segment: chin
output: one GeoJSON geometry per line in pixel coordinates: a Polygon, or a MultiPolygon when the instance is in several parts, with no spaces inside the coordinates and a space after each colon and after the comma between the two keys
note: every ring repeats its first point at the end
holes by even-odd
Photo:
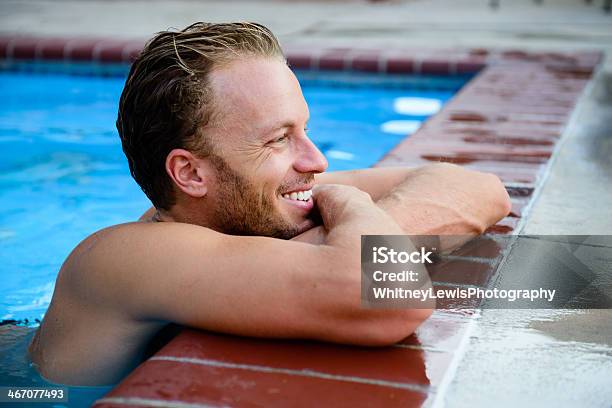
{"type": "Polygon", "coordinates": [[[277,195],[276,207],[275,210],[276,214],[275,218],[279,221],[277,225],[279,227],[275,235],[277,238],[290,239],[307,231],[321,223],[316,221],[318,213],[312,197],[301,201],[289,199],[283,196],[277,195]]]}
{"type": "Polygon", "coordinates": [[[316,224],[313,220],[309,219],[305,219],[304,221],[298,224],[296,224],[296,229],[297,233],[294,235],[298,235],[303,233],[315,227],[317,225],[316,224]]]}
{"type": "Polygon", "coordinates": [[[282,239],[289,239],[293,238],[298,235],[313,228],[315,224],[312,220],[304,217],[296,217],[282,216],[276,220],[280,221],[276,225],[276,230],[271,235],[274,237],[282,239]]]}

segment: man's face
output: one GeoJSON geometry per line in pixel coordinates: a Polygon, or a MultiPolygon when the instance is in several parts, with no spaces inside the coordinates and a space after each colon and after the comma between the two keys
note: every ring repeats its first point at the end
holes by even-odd
{"type": "Polygon", "coordinates": [[[296,77],[282,60],[267,58],[251,58],[234,62],[211,73],[211,84],[214,94],[216,117],[206,131],[217,153],[210,158],[218,177],[211,187],[208,196],[214,207],[214,223],[217,229],[226,233],[245,235],[264,235],[288,239],[312,227],[311,215],[314,201],[310,196],[315,174],[323,172],[327,167],[327,161],[306,135],[306,125],[309,118],[309,112],[296,77]]]}

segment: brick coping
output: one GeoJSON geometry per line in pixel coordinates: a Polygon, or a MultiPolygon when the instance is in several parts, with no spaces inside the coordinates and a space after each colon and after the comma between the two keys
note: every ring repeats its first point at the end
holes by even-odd
{"type": "MultiPolygon", "coordinates": [[[[470,284],[485,288],[490,284],[505,251],[494,238],[494,234],[509,234],[520,226],[542,181],[542,176],[579,98],[603,55],[597,52],[561,53],[474,49],[468,50],[309,48],[286,46],[286,53],[290,66],[302,69],[356,71],[385,73],[445,75],[479,73],[416,132],[387,153],[377,166],[418,165],[434,162],[452,162],[469,168],[496,173],[506,185],[512,200],[512,213],[489,230],[489,243],[479,248],[477,254],[465,254],[459,271],[441,267],[432,276],[439,285],[454,285],[459,275],[470,276],[470,284]]],[[[97,402],[96,407],[155,406],[202,406],[221,405],[244,406],[254,403],[267,406],[362,405],[393,405],[420,406],[427,401],[443,399],[446,388],[463,353],[473,320],[472,313],[448,310],[437,312],[413,335],[394,347],[374,350],[313,343],[247,339],[186,329],[153,357],[142,364],[105,397],[97,402]]],[[[0,37],[0,60],[83,61],[102,63],[131,62],[145,41],[93,39],[0,37]]]]}
{"type": "MultiPolygon", "coordinates": [[[[287,44],[284,48],[290,65],[295,68],[306,69],[335,70],[407,74],[427,74],[440,75],[471,74],[476,73],[489,65],[504,63],[536,62],[560,71],[567,71],[588,76],[602,58],[602,53],[597,51],[574,53],[542,52],[527,52],[519,50],[457,49],[426,49],[394,48],[386,50],[367,48],[327,47],[308,47],[287,44]]],[[[39,37],[16,35],[0,35],[0,60],[19,60],[118,63],[131,63],[139,53],[145,44],[145,40],[96,38],[39,37]]]]}

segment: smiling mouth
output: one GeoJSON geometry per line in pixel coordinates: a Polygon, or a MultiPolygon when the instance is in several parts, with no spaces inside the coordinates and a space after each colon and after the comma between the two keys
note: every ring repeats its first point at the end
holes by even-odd
{"type": "Polygon", "coordinates": [[[287,204],[291,206],[291,208],[296,209],[300,212],[301,216],[305,216],[307,214],[313,209],[314,205],[314,199],[311,188],[307,190],[294,190],[294,191],[281,194],[279,198],[287,204]]]}
{"type": "Polygon", "coordinates": [[[290,200],[299,201],[305,201],[305,202],[309,201],[312,196],[312,190],[310,189],[308,190],[294,191],[294,192],[282,194],[281,196],[286,199],[290,200]]]}

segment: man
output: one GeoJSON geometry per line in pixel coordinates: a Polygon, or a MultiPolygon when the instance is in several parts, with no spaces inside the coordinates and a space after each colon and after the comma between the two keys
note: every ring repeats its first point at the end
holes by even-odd
{"type": "Polygon", "coordinates": [[[151,340],[170,323],[241,335],[278,338],[305,338],[359,345],[388,345],[407,337],[430,314],[432,310],[369,310],[360,308],[360,235],[370,234],[477,234],[509,213],[509,199],[497,177],[442,164],[418,169],[390,168],[325,174],[326,161],[305,133],[309,113],[296,78],[288,67],[273,33],[259,24],[195,24],[179,32],[162,32],[152,39],[132,66],[121,99],[117,124],[132,175],[155,206],[138,222],[115,226],[96,232],[77,246],[62,266],[50,306],[29,351],[41,374],[54,381],[72,384],[107,384],[116,382],[141,361],[151,340]]]}

